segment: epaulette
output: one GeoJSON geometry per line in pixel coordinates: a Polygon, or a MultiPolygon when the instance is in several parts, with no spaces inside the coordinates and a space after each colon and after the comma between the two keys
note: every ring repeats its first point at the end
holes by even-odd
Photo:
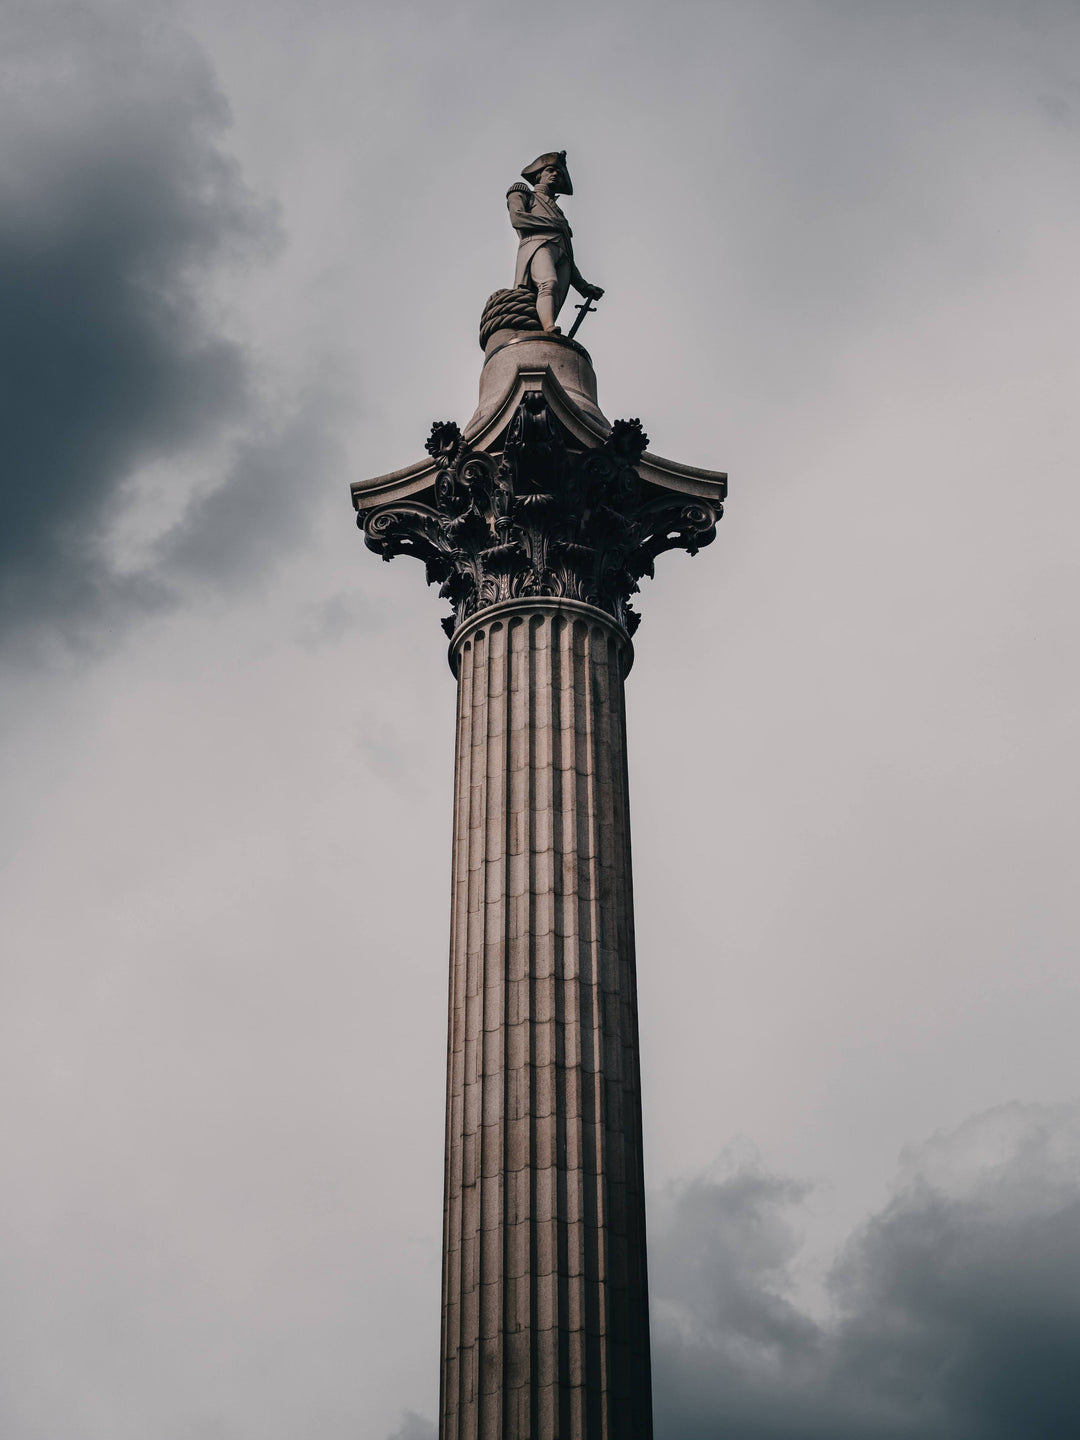
{"type": "Polygon", "coordinates": [[[511,185],[507,192],[508,197],[511,193],[518,192],[528,195],[532,193],[529,186],[519,181],[511,185]]]}

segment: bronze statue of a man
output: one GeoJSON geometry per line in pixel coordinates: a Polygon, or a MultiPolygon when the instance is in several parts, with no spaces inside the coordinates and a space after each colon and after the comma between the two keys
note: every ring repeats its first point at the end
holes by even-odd
{"type": "Polygon", "coordinates": [[[560,194],[572,195],[573,189],[566,163],[566,151],[544,153],[521,172],[523,179],[532,183],[533,187],[517,182],[508,190],[507,201],[511,222],[520,237],[514,285],[535,291],[537,314],[544,332],[560,333],[556,320],[571,286],[587,299],[599,299],[604,293],[603,289],[586,282],[575,265],[572,248],[572,231],[555,198],[560,194]]]}

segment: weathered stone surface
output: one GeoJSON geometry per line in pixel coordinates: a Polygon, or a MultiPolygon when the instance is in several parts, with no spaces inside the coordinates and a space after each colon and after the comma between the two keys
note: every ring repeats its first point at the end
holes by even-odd
{"type": "Polygon", "coordinates": [[[513,330],[500,330],[492,333],[485,348],[485,359],[480,378],[478,409],[465,427],[466,438],[471,438],[478,428],[497,413],[506,395],[523,372],[527,374],[549,370],[579,413],[600,429],[598,441],[612,428],[599,407],[596,377],[588,351],[577,342],[557,335],[519,333],[513,330]]]}
{"type": "Polygon", "coordinates": [[[637,1018],[623,692],[631,645],[624,630],[591,605],[543,598],[494,606],[463,626],[452,647],[459,680],[452,917],[442,1344],[441,1440],[647,1440],[652,1434],[637,1018]]]}
{"type": "MultiPolygon", "coordinates": [[[[571,451],[601,447],[613,429],[598,404],[596,377],[587,350],[569,338],[558,335],[521,335],[509,330],[490,338],[480,379],[478,408],[464,427],[463,438],[471,449],[497,457],[504,449],[508,432],[525,398],[539,395],[560,427],[571,451]]],[[[430,456],[401,470],[354,483],[350,489],[362,525],[379,509],[409,502],[434,507],[434,489],[439,469],[437,458],[430,456]]],[[[666,493],[707,502],[719,511],[726,493],[727,475],[673,462],[646,450],[635,466],[644,487],[653,495],[666,493]]]]}
{"type": "Polygon", "coordinates": [[[652,1434],[635,970],[623,682],[632,657],[630,597],[663,550],[696,550],[712,541],[726,491],[725,475],[682,466],[649,453],[638,421],[609,423],[599,408],[591,360],[569,337],[501,330],[488,339],[478,410],[465,427],[434,425],[424,462],[352,487],[367,545],[385,558],[413,554],[454,609],[444,622],[459,688],[454,835],[444,1226],[441,1440],[649,1440],[652,1434]]]}
{"type": "Polygon", "coordinates": [[[603,609],[632,634],[640,619],[628,603],[642,577],[652,575],[656,555],[677,547],[693,553],[714,539],[721,504],[665,490],[654,494],[636,470],[649,442],[638,420],[616,421],[600,446],[577,449],[540,392],[525,393],[505,434],[501,455],[470,447],[453,421],[434,424],[426,447],[437,464],[433,505],[412,501],[361,512],[367,545],[388,560],[402,553],[424,561],[429,583],[440,583],[440,595],[455,607],[443,624],[449,635],[479,610],[511,598],[545,596],[577,599],[603,609]]]}

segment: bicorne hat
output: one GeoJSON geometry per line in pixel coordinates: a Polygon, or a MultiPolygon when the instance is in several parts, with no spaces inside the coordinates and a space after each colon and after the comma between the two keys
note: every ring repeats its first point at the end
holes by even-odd
{"type": "Polygon", "coordinates": [[[521,172],[523,178],[531,183],[535,183],[544,169],[550,167],[558,168],[565,183],[563,193],[573,195],[573,188],[566,162],[566,151],[544,153],[521,172]]]}

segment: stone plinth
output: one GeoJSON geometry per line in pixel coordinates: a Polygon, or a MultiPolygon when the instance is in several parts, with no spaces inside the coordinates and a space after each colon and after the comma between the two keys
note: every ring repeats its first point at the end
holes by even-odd
{"type": "Polygon", "coordinates": [[[537,600],[496,606],[462,627],[452,646],[459,679],[451,951],[441,1397],[442,1440],[584,1440],[584,1436],[642,1440],[652,1436],[640,1096],[623,684],[631,653],[628,636],[600,610],[570,601],[537,600]]]}
{"type": "Polygon", "coordinates": [[[485,357],[480,379],[478,408],[464,429],[467,439],[479,433],[498,412],[507,392],[514,387],[520,374],[549,372],[561,387],[579,414],[602,430],[611,428],[598,405],[596,377],[589,354],[581,345],[564,337],[500,330],[491,337],[485,349],[485,357]]]}
{"type": "Polygon", "coordinates": [[[454,838],[444,1229],[441,1440],[646,1440],[652,1433],[635,971],[623,684],[638,616],[629,602],[661,553],[678,548],[693,554],[715,538],[727,477],[675,464],[650,453],[640,422],[605,420],[588,352],[564,337],[499,331],[487,343],[478,410],[463,431],[450,421],[432,426],[426,461],[352,487],[367,546],[387,560],[403,554],[419,559],[450,610],[443,621],[459,686],[454,838]]]}

